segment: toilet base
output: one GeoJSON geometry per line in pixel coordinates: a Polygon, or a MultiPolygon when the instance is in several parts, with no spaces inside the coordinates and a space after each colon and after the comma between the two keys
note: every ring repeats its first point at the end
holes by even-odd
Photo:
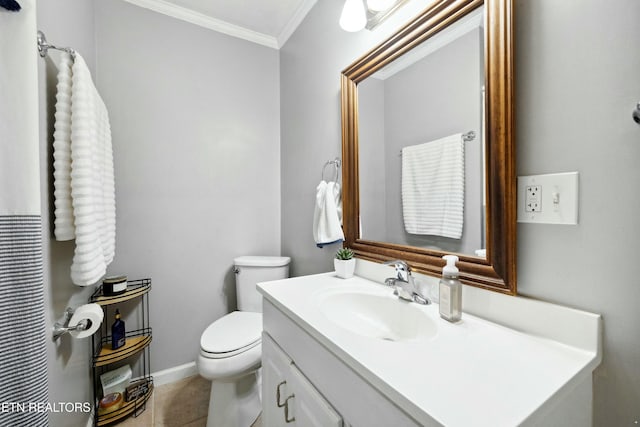
{"type": "Polygon", "coordinates": [[[212,381],[208,415],[207,422],[207,427],[250,427],[259,415],[261,410],[260,375],[260,371],[255,371],[232,380],[216,380],[212,381]]]}

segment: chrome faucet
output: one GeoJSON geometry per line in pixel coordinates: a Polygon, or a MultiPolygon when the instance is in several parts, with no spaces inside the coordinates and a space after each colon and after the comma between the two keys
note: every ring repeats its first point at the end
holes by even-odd
{"type": "Polygon", "coordinates": [[[430,304],[430,300],[421,293],[416,285],[409,266],[405,261],[399,260],[394,260],[383,263],[386,265],[395,265],[396,277],[387,278],[385,281],[385,285],[395,288],[394,295],[396,295],[400,298],[407,301],[412,301],[424,305],[430,304]]]}

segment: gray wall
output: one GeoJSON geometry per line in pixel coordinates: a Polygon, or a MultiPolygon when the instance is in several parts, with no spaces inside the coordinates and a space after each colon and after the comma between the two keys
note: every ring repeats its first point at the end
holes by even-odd
{"type": "MultiPolygon", "coordinates": [[[[640,55],[636,45],[640,2],[633,0],[592,0],[559,2],[552,0],[515,0],[516,76],[516,127],[517,171],[520,175],[578,170],[580,174],[580,225],[562,226],[523,224],[518,226],[518,285],[520,294],[603,314],[604,320],[604,359],[594,376],[594,423],[598,426],[631,425],[640,418],[640,312],[637,307],[640,296],[640,264],[635,259],[640,250],[637,220],[640,209],[640,200],[625,191],[640,181],[640,127],[631,120],[631,111],[640,98],[640,55]]],[[[330,0],[317,3],[301,26],[281,51],[282,169],[282,246],[284,252],[294,255],[294,274],[299,275],[330,270],[333,248],[320,250],[313,246],[310,228],[313,212],[313,193],[322,163],[340,152],[339,72],[391,32],[386,23],[374,32],[345,33],[337,25],[342,4],[340,0],[330,0]]]]}
{"type": "Polygon", "coordinates": [[[200,336],[209,323],[236,308],[234,281],[232,270],[233,258],[242,255],[280,255],[280,172],[278,51],[202,28],[119,1],[96,2],[96,22],[98,62],[98,87],[110,112],[114,150],[117,214],[116,258],[109,268],[111,272],[124,272],[131,278],[151,277],[153,281],[150,310],[153,329],[152,371],[165,369],[196,360],[200,336]]]}
{"type": "MultiPolygon", "coordinates": [[[[38,57],[39,77],[41,184],[41,201],[43,220],[43,240],[45,303],[47,325],[50,329],[67,307],[76,307],[86,302],[93,289],[74,286],[70,279],[70,268],[73,255],[74,242],[56,242],[53,237],[53,207],[52,154],[54,113],[56,86],[57,63],[60,57],[58,52],[50,50],[50,55],[44,59],[38,57]]],[[[38,28],[44,32],[49,42],[60,46],[72,46],[82,54],[93,74],[96,70],[94,35],[94,10],[93,1],[62,0],[54,2],[38,0],[37,5],[38,28]]],[[[49,339],[47,348],[48,366],[49,399],[53,402],[83,402],[91,400],[90,340],[76,340],[66,336],[55,343],[49,339]]],[[[86,426],[87,413],[50,413],[49,417],[51,426],[86,426]]]]}
{"type": "Polygon", "coordinates": [[[524,224],[518,226],[518,261],[519,289],[521,293],[546,300],[601,313],[604,318],[604,358],[602,366],[595,372],[595,424],[599,426],[631,425],[640,419],[640,312],[637,307],[640,296],[640,264],[636,259],[640,250],[639,227],[640,201],[626,192],[640,182],[640,127],[631,120],[631,111],[640,99],[640,52],[636,44],[640,2],[633,0],[564,2],[518,0],[516,4],[516,47],[519,54],[516,60],[516,112],[517,170],[520,175],[576,170],[580,172],[579,226],[551,226],[524,224]]]}
{"type": "MultiPolygon", "coordinates": [[[[278,51],[206,30],[117,0],[102,2],[62,0],[38,2],[38,25],[52,44],[74,47],[85,59],[110,113],[115,159],[117,219],[117,256],[109,271],[127,273],[131,278],[152,277],[151,322],[153,327],[152,372],[195,361],[201,333],[210,322],[235,308],[234,278],[231,269],[233,258],[240,255],[280,254],[280,176],[278,51]]],[[[42,192],[47,318],[51,327],[67,306],[85,304],[93,289],[74,287],[69,278],[74,242],[56,242],[52,237],[52,135],[58,53],[52,50],[49,58],[39,60],[42,192]]],[[[48,346],[50,401],[81,402],[91,400],[90,358],[89,340],[74,340],[67,336],[48,346]]],[[[86,414],[51,414],[51,425],[80,426],[86,424],[86,414]]]]}

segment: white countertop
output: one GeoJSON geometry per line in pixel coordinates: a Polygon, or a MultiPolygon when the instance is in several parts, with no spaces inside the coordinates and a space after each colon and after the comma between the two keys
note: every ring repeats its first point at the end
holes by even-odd
{"type": "MultiPolygon", "coordinates": [[[[544,403],[577,380],[586,378],[601,361],[597,348],[592,351],[508,328],[465,313],[460,323],[452,324],[440,318],[437,304],[422,306],[412,303],[437,323],[437,333],[432,338],[393,342],[358,335],[330,321],[318,308],[316,295],[336,287],[347,288],[397,299],[389,288],[363,278],[339,279],[332,272],[258,284],[258,288],[265,298],[401,408],[417,420],[426,423],[432,419],[446,426],[512,426],[519,425],[537,411],[544,403]]],[[[527,312],[522,314],[534,317],[535,313],[527,312]]]]}

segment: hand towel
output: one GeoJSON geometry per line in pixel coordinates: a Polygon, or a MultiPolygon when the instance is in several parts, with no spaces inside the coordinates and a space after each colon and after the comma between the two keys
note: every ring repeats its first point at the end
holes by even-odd
{"type": "Polygon", "coordinates": [[[317,246],[321,248],[325,245],[340,242],[344,240],[344,236],[342,228],[342,206],[340,186],[337,182],[326,182],[322,180],[317,187],[313,224],[313,235],[317,246]]]}
{"type": "Polygon", "coordinates": [[[458,239],[462,238],[464,205],[464,142],[461,134],[456,134],[441,139],[418,145],[402,148],[402,193],[403,215],[405,228],[408,233],[423,235],[435,235],[458,239]]]}
{"type": "Polygon", "coordinates": [[[53,164],[54,170],[54,233],[56,240],[61,241],[71,240],[75,238],[75,230],[73,220],[73,210],[71,196],[71,101],[72,79],[72,57],[64,51],[59,64],[55,110],[53,153],[54,160],[53,164]]]}
{"type": "Polygon", "coordinates": [[[107,110],[94,85],[88,68],[82,57],[77,52],[72,68],[71,125],[71,195],[73,210],[76,244],[71,271],[71,278],[74,284],[81,286],[88,286],[97,283],[106,272],[106,268],[115,256],[115,192],[111,135],[107,110]]]}

